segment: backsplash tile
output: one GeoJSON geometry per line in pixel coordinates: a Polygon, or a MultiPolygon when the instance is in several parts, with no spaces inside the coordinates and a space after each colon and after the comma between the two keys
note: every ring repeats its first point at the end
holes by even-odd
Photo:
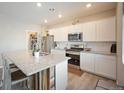
{"type": "Polygon", "coordinates": [[[87,47],[92,49],[94,51],[104,51],[109,52],[111,48],[111,45],[114,43],[110,42],[97,42],[95,43],[87,43],[87,47]]]}
{"type": "Polygon", "coordinates": [[[57,46],[56,48],[64,49],[65,48],[70,48],[72,44],[73,45],[84,45],[85,48],[91,48],[92,51],[104,51],[109,52],[111,48],[111,45],[115,42],[56,42],[57,46]]]}

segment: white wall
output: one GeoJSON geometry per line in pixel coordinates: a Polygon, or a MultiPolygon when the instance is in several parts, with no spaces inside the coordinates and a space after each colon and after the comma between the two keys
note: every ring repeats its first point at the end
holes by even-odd
{"type": "Polygon", "coordinates": [[[12,18],[11,18],[8,16],[0,14],[0,53],[3,52],[8,51],[19,50],[26,49],[26,38],[27,40],[26,36],[26,32],[27,30],[30,31],[40,31],[40,26],[30,25],[26,25],[28,24],[21,23],[17,21],[12,18]]]}

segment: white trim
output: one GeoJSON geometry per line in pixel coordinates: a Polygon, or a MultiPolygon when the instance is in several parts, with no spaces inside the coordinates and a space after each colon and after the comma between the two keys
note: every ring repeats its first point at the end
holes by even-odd
{"type": "Polygon", "coordinates": [[[123,14],[123,18],[122,22],[123,20],[122,25],[122,61],[124,65],[124,16],[123,14]]]}

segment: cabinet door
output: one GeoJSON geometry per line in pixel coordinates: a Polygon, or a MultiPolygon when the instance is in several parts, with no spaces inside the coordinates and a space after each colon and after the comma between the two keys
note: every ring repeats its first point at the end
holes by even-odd
{"type": "Polygon", "coordinates": [[[60,29],[56,29],[56,31],[54,31],[54,32],[55,39],[53,40],[58,41],[64,41],[63,38],[64,37],[63,34],[62,28],[58,28],[60,29]]]}
{"type": "Polygon", "coordinates": [[[58,31],[60,30],[56,29],[50,29],[50,32],[49,30],[50,35],[54,35],[54,40],[55,42],[58,38],[58,31]]]}
{"type": "Polygon", "coordinates": [[[55,71],[55,82],[56,90],[65,90],[67,86],[68,78],[68,67],[67,63],[69,62],[66,61],[64,62],[62,62],[57,65],[56,64],[55,71]]]}
{"type": "Polygon", "coordinates": [[[80,59],[81,57],[80,61],[80,65],[82,70],[85,70],[90,72],[94,72],[94,63],[95,59],[94,61],[95,55],[94,54],[86,53],[81,53],[80,59]]]}
{"type": "Polygon", "coordinates": [[[50,30],[50,33],[54,35],[54,41],[67,41],[68,40],[67,37],[68,28],[66,27],[62,27],[64,28],[58,28],[50,30]]]}
{"type": "Polygon", "coordinates": [[[83,35],[83,41],[96,41],[96,22],[88,22],[90,23],[85,23],[82,25],[83,35]]]}
{"type": "Polygon", "coordinates": [[[54,35],[54,30],[52,29],[53,30],[49,30],[49,34],[52,35],[54,35]]]}
{"type": "Polygon", "coordinates": [[[81,33],[82,31],[81,26],[83,25],[81,24],[76,24],[78,25],[73,25],[73,31],[71,32],[75,33],[79,33],[77,32],[81,33]]]}
{"type": "Polygon", "coordinates": [[[76,24],[78,25],[74,25],[68,26],[68,33],[75,33],[82,32],[81,26],[83,25],[81,24],[76,24]]]}
{"type": "Polygon", "coordinates": [[[98,55],[96,55],[95,62],[95,73],[97,73],[101,75],[105,76],[109,78],[116,79],[116,57],[114,56],[98,55]]]}
{"type": "Polygon", "coordinates": [[[63,29],[62,27],[62,32],[60,33],[62,36],[62,40],[60,41],[68,41],[68,27],[64,27],[63,29]]]}
{"type": "Polygon", "coordinates": [[[104,19],[99,21],[97,21],[97,28],[96,26],[97,30],[97,41],[116,41],[116,32],[115,28],[116,30],[115,25],[115,17],[111,17],[111,18],[104,19]]]}

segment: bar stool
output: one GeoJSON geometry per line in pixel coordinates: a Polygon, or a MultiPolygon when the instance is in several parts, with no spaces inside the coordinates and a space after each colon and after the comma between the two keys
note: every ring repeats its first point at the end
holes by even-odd
{"type": "Polygon", "coordinates": [[[3,75],[4,73],[3,77],[3,80],[2,89],[6,90],[10,90],[12,85],[14,85],[18,83],[20,83],[26,81],[27,85],[27,89],[29,85],[28,84],[28,77],[26,77],[26,75],[20,70],[16,70],[18,71],[11,72],[11,69],[9,64],[9,60],[3,55],[2,56],[2,60],[4,72],[3,75]]]}

